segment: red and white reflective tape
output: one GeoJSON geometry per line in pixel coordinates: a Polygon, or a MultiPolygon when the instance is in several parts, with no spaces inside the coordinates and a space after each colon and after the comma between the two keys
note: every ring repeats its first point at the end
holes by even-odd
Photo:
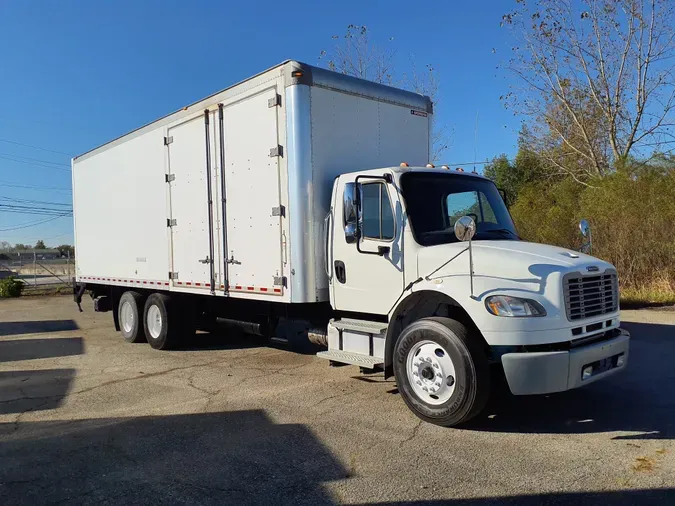
{"type": "Polygon", "coordinates": [[[139,285],[162,286],[168,286],[171,284],[167,281],[145,280],[117,278],[98,277],[92,276],[80,276],[78,279],[92,282],[97,281],[117,283],[131,285],[139,285]]]}
{"type": "MultiPolygon", "coordinates": [[[[166,281],[128,279],[120,278],[113,278],[89,276],[80,276],[78,279],[91,282],[106,282],[122,284],[132,286],[141,285],[163,287],[170,286],[170,282],[166,281]]],[[[283,290],[278,287],[260,287],[245,285],[229,285],[228,291],[234,292],[255,293],[281,295],[283,290]]],[[[180,288],[186,287],[211,288],[210,283],[203,282],[181,281],[176,280],[175,283],[180,288]]],[[[219,285],[221,290],[225,288],[223,284],[219,285]]]]}

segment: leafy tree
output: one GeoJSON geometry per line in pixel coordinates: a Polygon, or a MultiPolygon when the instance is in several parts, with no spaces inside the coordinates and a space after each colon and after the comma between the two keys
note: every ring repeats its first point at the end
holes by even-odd
{"type": "Polygon", "coordinates": [[[526,185],[539,181],[546,181],[546,175],[541,158],[535,153],[521,147],[513,161],[509,160],[505,153],[495,158],[484,168],[484,175],[495,182],[498,188],[502,189],[506,192],[509,205],[513,204],[517,199],[521,191],[526,185]]]}
{"type": "Polygon", "coordinates": [[[22,243],[16,243],[14,247],[15,250],[25,250],[32,249],[31,246],[28,246],[22,243]]]}
{"type": "Polygon", "coordinates": [[[547,159],[546,168],[573,178],[578,183],[593,186],[598,179],[610,175],[617,166],[655,146],[659,149],[675,140],[672,128],[675,123],[675,3],[671,0],[516,0],[516,10],[503,16],[502,25],[510,26],[517,41],[507,67],[521,80],[505,97],[507,105],[530,119],[531,135],[528,146],[547,159]]]}
{"type": "Polygon", "coordinates": [[[60,245],[55,248],[58,249],[61,256],[66,256],[66,257],[70,255],[70,258],[74,258],[74,247],[71,245],[63,244],[65,245],[60,245]]]}
{"type": "Polygon", "coordinates": [[[46,249],[46,246],[43,240],[38,240],[36,243],[34,248],[37,249],[46,249]]]}

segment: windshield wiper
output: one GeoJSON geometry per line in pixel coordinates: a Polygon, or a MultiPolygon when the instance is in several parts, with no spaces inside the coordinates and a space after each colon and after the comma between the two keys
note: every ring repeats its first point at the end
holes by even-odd
{"type": "Polygon", "coordinates": [[[516,233],[509,229],[503,228],[499,229],[492,229],[483,231],[483,233],[493,233],[503,234],[501,235],[507,234],[512,236],[518,239],[520,239],[520,238],[516,233]]]}

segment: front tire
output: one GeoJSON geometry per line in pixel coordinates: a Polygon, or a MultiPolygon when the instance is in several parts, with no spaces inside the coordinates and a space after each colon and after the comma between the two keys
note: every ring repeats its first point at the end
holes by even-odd
{"type": "Polygon", "coordinates": [[[172,321],[177,319],[177,313],[171,310],[171,298],[165,294],[153,293],[146,301],[143,316],[143,322],[148,343],[155,349],[164,350],[174,349],[178,347],[180,339],[180,327],[177,321],[172,321]]]}
{"type": "Polygon", "coordinates": [[[430,423],[448,427],[458,425],[474,417],[484,408],[489,395],[490,383],[488,362],[479,340],[473,339],[467,328],[457,321],[446,318],[423,318],[413,323],[403,330],[397,341],[394,349],[393,366],[398,387],[406,404],[419,418],[430,423]]]}

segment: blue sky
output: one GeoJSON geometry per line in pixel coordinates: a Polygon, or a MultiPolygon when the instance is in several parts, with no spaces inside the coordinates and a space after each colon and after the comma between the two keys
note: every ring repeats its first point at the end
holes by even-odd
{"type": "MultiPolygon", "coordinates": [[[[320,51],[333,45],[332,35],[343,35],[348,24],[366,25],[377,44],[394,47],[401,70],[409,64],[411,55],[420,67],[429,62],[439,71],[441,103],[435,110],[439,120],[454,129],[452,145],[444,158],[446,163],[465,162],[490,158],[501,153],[515,154],[519,122],[498,100],[508,89],[508,77],[495,68],[509,53],[508,32],[498,26],[501,16],[511,5],[511,1],[493,0],[450,2],[357,1],[325,2],[221,2],[161,0],[71,1],[35,2],[0,0],[0,204],[9,202],[4,197],[43,202],[68,203],[70,199],[69,155],[80,153],[289,58],[317,64],[320,51]],[[479,116],[477,143],[473,142],[477,111],[479,116]]],[[[6,230],[46,219],[42,216],[0,212],[0,241],[33,243],[43,237],[49,245],[72,243],[72,223],[69,217],[16,230],[6,230]]]]}

